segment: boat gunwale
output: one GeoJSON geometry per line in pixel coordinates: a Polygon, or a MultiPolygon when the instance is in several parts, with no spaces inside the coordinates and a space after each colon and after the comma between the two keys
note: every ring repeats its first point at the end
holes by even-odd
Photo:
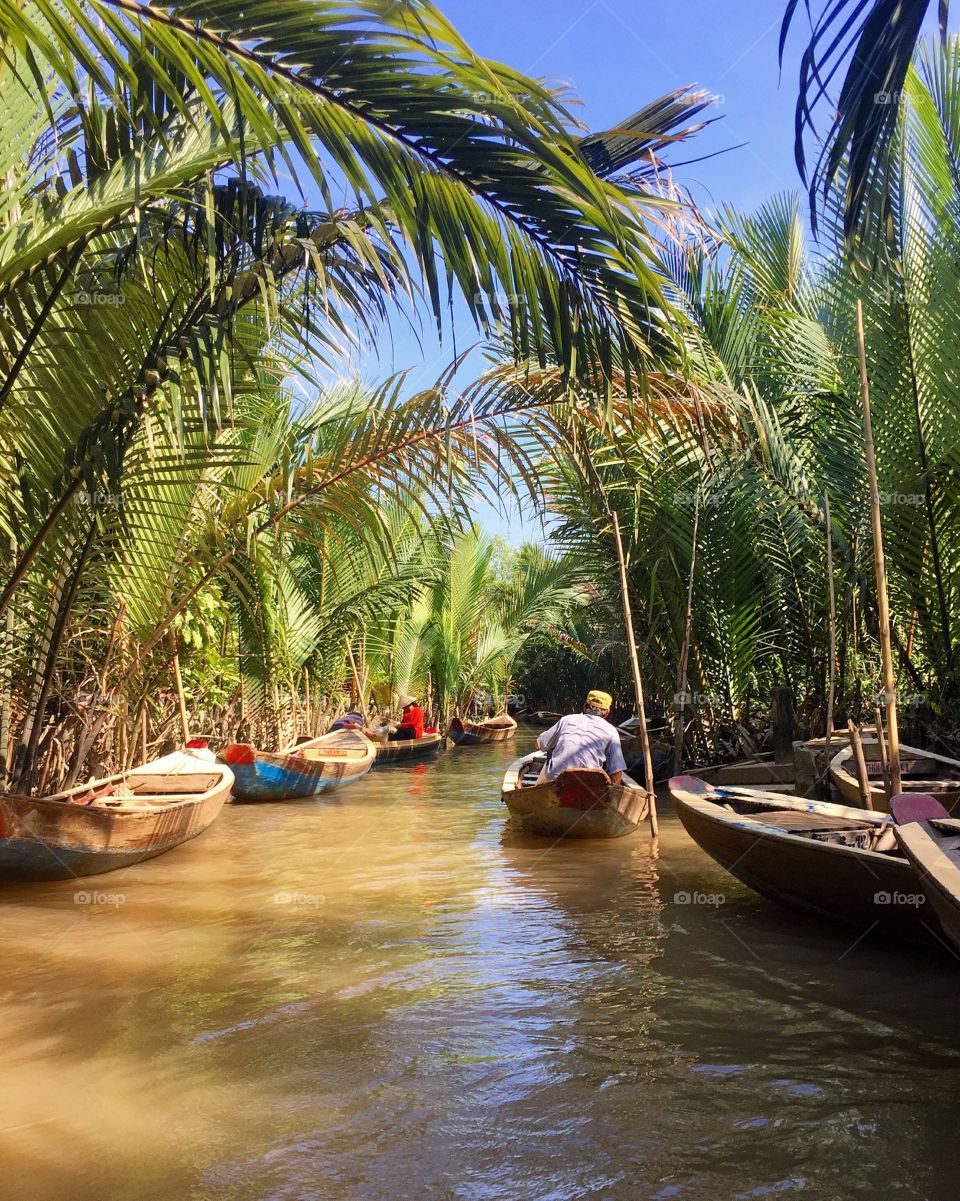
{"type": "MultiPolygon", "coordinates": [[[[727,811],[721,804],[696,790],[679,787],[678,782],[692,777],[672,777],[668,786],[674,802],[697,812],[705,819],[725,828],[736,828],[758,837],[769,836],[787,840],[806,849],[814,845],[817,850],[889,863],[897,858],[902,863],[907,863],[906,857],[811,838],[801,833],[754,820],[750,816],[727,811]]],[[[894,829],[895,824],[890,814],[802,798],[776,798],[769,801],[769,810],[781,808],[795,812],[814,812],[855,821],[869,827],[894,829]]],[[[714,795],[734,790],[728,786],[710,789],[714,795]]],[[[764,803],[757,796],[756,803],[764,803]]]]}
{"type": "Polygon", "coordinates": [[[130,797],[117,797],[108,793],[87,802],[79,802],[70,798],[109,784],[123,783],[132,775],[147,774],[144,769],[150,765],[102,778],[49,796],[36,797],[18,793],[0,794],[0,805],[8,805],[16,809],[31,806],[50,807],[51,811],[63,811],[138,816],[175,811],[186,806],[197,805],[215,796],[223,788],[228,794],[234,783],[234,776],[228,765],[211,762],[209,771],[182,773],[150,773],[188,776],[216,776],[216,782],[202,791],[191,793],[162,793],[146,792],[130,797]]]}

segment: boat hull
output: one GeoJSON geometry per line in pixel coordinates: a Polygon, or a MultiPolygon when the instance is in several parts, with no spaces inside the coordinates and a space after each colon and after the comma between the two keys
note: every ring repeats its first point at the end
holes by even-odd
{"type": "Polygon", "coordinates": [[[792,792],[795,779],[795,768],[793,762],[777,762],[773,760],[754,759],[719,765],[693,769],[687,774],[715,785],[742,785],[761,788],[769,790],[783,788],[792,792]]]}
{"type": "MultiPolygon", "coordinates": [[[[960,815],[960,768],[950,760],[903,745],[901,749],[903,778],[901,784],[903,793],[919,793],[933,795],[951,815],[960,815]],[[942,771],[944,776],[938,776],[937,771],[942,771]]],[[[862,806],[859,786],[851,747],[846,747],[832,760],[830,766],[831,781],[846,805],[862,806]]],[[[889,803],[882,777],[882,765],[878,760],[866,759],[872,808],[878,812],[889,813],[889,803]]]]}
{"type": "Polygon", "coordinates": [[[503,742],[513,738],[516,732],[517,724],[512,718],[499,718],[492,722],[471,722],[456,718],[452,722],[447,736],[458,746],[480,745],[503,742]]]}
{"type": "MultiPolygon", "coordinates": [[[[115,808],[44,798],[0,797],[0,880],[35,881],[67,879],[105,873],[156,857],[203,833],[220,812],[229,795],[233,780],[230,770],[200,762],[191,772],[201,777],[205,768],[214,784],[204,794],[140,809],[126,799],[115,808]]],[[[137,776],[135,771],[118,780],[137,776]]]]}
{"type": "Polygon", "coordinates": [[[376,747],[376,757],[374,766],[378,768],[395,764],[422,761],[435,757],[439,751],[443,742],[442,734],[424,735],[423,739],[391,742],[377,742],[376,747]]]}
{"type": "MultiPolygon", "coordinates": [[[[938,944],[939,927],[929,905],[923,905],[916,874],[906,858],[801,837],[725,811],[724,801],[742,790],[710,787],[687,776],[669,782],[676,811],[689,836],[716,862],[757,893],[780,904],[868,932],[875,930],[898,939],[933,946],[938,944]]],[[[869,820],[873,816],[866,811],[812,801],[786,800],[773,793],[771,800],[811,812],[869,820]]],[[[876,824],[882,823],[883,815],[876,815],[876,824]]]]}
{"type": "MultiPolygon", "coordinates": [[[[915,871],[929,903],[937,917],[948,941],[960,953],[960,866],[956,850],[950,856],[943,851],[940,837],[925,823],[910,823],[896,828],[896,836],[901,849],[915,871]]],[[[960,832],[960,823],[953,822],[951,832],[955,838],[960,832]]]]}
{"type": "Polygon", "coordinates": [[[234,800],[241,803],[278,802],[312,798],[330,790],[351,784],[364,777],[374,764],[376,745],[359,731],[340,730],[275,754],[256,750],[248,744],[233,744],[223,750],[224,759],[230,764],[235,776],[233,792],[234,800]]]}
{"type": "Polygon", "coordinates": [[[258,755],[253,764],[233,764],[235,782],[233,790],[234,800],[241,803],[276,802],[314,797],[332,789],[345,786],[362,778],[371,768],[373,762],[357,767],[343,763],[323,765],[326,771],[321,774],[305,771],[297,764],[290,765],[273,761],[270,757],[258,755]]]}
{"type": "Polygon", "coordinates": [[[627,776],[621,784],[611,783],[604,772],[566,771],[553,781],[518,786],[525,768],[540,756],[527,756],[511,764],[505,778],[501,796],[511,815],[527,834],[553,838],[609,839],[625,836],[635,831],[648,812],[646,792],[627,776]]]}

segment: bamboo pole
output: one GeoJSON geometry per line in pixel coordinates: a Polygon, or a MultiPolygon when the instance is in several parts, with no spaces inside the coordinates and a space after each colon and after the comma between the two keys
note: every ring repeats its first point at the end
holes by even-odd
{"type": "Polygon", "coordinates": [[[856,309],[856,318],[866,459],[869,478],[880,640],[883,663],[883,672],[888,741],[888,753],[892,794],[897,796],[902,790],[901,763],[894,663],[891,643],[889,603],[883,541],[879,489],[871,417],[862,302],[858,299],[856,309]]]}
{"type": "Polygon", "coordinates": [[[363,691],[349,637],[345,641],[347,654],[354,687],[357,697],[357,704],[360,712],[366,723],[366,712],[364,704],[363,691]]]}
{"type": "Polygon", "coordinates": [[[862,804],[865,809],[872,810],[873,806],[869,780],[859,731],[852,719],[848,719],[848,730],[854,755],[855,766],[862,804]]]}
{"type": "Polygon", "coordinates": [[[608,511],[612,522],[618,560],[627,641],[633,676],[635,695],[645,770],[645,784],[648,797],[648,809],[651,837],[658,838],[658,826],[652,757],[645,711],[643,685],[633,627],[632,613],[629,598],[626,566],[617,512],[612,509],[608,511]]]}
{"type": "Polygon", "coordinates": [[[824,494],[824,509],[826,529],[827,577],[829,604],[829,676],[825,739],[826,758],[829,759],[829,750],[833,731],[836,688],[836,603],[833,556],[832,526],[829,494],[824,494]]]}
{"type": "Polygon", "coordinates": [[[141,762],[147,763],[148,734],[148,713],[145,700],[141,710],[140,724],[141,762]]]}
{"type": "Polygon", "coordinates": [[[305,731],[309,737],[312,732],[310,682],[308,669],[305,665],[302,670],[304,686],[304,699],[305,731]]]}
{"type": "Polygon", "coordinates": [[[179,659],[175,637],[171,630],[170,645],[172,653],[172,662],[177,695],[180,719],[183,731],[184,745],[190,741],[190,729],[179,659]]]}
{"type": "Polygon", "coordinates": [[[874,707],[877,741],[885,789],[888,801],[893,794],[888,751],[884,730],[881,710],[879,706],[874,707]]]}
{"type": "Polygon", "coordinates": [[[701,492],[698,486],[695,496],[695,507],[693,527],[691,563],[689,575],[685,624],[677,681],[677,695],[675,703],[675,733],[673,771],[675,775],[679,774],[682,765],[684,734],[684,713],[688,680],[689,649],[692,636],[693,612],[693,598],[698,537],[701,492]]]}

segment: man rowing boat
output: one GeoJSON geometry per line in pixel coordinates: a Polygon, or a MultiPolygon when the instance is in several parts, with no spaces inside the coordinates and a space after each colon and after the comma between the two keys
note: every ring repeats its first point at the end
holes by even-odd
{"type": "Polygon", "coordinates": [[[538,737],[537,747],[548,754],[537,782],[546,782],[557,778],[561,772],[571,769],[604,769],[612,782],[619,783],[626,768],[619,732],[606,720],[612,705],[612,695],[595,689],[589,693],[582,712],[562,717],[557,723],[538,737]]]}

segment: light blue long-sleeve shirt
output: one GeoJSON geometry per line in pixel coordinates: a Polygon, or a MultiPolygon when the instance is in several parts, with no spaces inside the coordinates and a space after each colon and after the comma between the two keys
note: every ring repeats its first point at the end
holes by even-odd
{"type": "Polygon", "coordinates": [[[541,777],[551,780],[570,768],[604,769],[609,775],[626,769],[618,730],[602,717],[582,713],[567,715],[537,738],[537,747],[548,753],[548,760],[541,777]]]}

